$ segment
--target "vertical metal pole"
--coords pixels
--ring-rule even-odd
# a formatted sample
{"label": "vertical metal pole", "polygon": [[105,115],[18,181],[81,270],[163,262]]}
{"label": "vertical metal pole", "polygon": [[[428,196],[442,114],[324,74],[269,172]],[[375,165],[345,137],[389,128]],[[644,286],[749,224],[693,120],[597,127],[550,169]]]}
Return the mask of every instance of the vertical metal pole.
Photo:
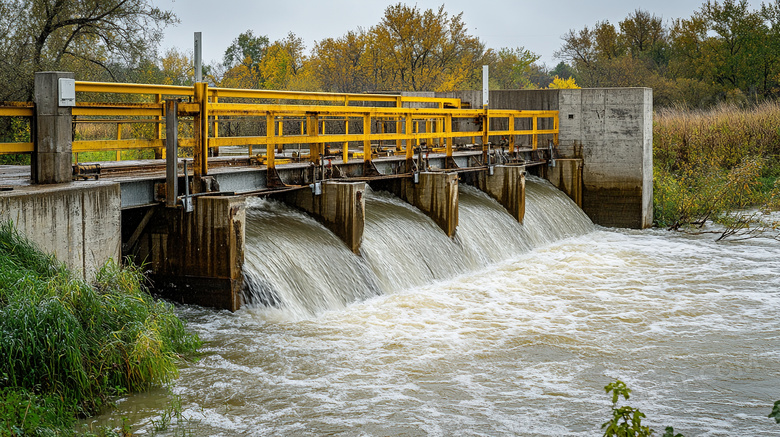
{"label": "vertical metal pole", "polygon": [[483,108],[484,112],[483,119],[483,133],[482,137],[483,155],[483,161],[488,164],[489,149],[488,151],[489,134],[488,136],[489,128],[489,118],[488,114],[489,102],[489,65],[483,65]]}
{"label": "vertical metal pole", "polygon": [[171,207],[176,207],[177,203],[178,189],[178,119],[177,113],[178,107],[178,100],[165,100],[166,131],[166,150],[165,154],[166,158],[166,206]]}
{"label": "vertical metal pole", "polygon": [[483,109],[487,109],[489,105],[489,65],[483,65]]}
{"label": "vertical metal pole", "polygon": [[194,58],[195,66],[194,64],[195,72],[195,83],[202,82],[202,32],[194,32]]}

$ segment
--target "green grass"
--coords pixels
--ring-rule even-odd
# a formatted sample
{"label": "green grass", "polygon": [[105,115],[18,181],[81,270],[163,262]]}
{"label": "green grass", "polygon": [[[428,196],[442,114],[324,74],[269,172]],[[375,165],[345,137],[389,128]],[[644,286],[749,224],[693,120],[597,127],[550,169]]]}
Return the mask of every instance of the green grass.
{"label": "green grass", "polygon": [[[110,261],[98,272],[94,281],[90,284],[75,276],[51,256],[43,253],[17,232],[11,223],[0,224],[0,358],[0,435],[43,434],[51,427],[67,434],[75,419],[98,413],[112,396],[139,391],[170,381],[177,376],[177,362],[197,350],[200,344],[196,336],[187,332],[171,305],[154,299],[143,286],[143,276],[137,267],[122,268]],[[40,412],[45,410],[59,412],[54,418]]]}
{"label": "green grass", "polygon": [[655,114],[653,135],[654,157],[654,221],[655,225],[677,229],[692,225],[699,225],[708,220],[716,221],[728,219],[731,213],[745,208],[758,207],[765,210],[777,210],[780,197],[780,126],[780,102],[768,102],[751,108],[741,108],[726,105],[706,111],[699,110],[667,109]]}

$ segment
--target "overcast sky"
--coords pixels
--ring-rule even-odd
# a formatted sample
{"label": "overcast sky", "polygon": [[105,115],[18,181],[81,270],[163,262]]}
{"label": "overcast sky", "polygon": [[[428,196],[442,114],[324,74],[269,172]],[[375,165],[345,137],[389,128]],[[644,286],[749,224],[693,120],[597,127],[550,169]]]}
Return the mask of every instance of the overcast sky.
{"label": "overcast sky", "polygon": [[[175,47],[185,50],[193,50],[193,32],[203,32],[203,62],[220,61],[228,45],[241,33],[250,29],[257,35],[267,35],[271,41],[285,37],[291,31],[304,40],[308,52],[316,42],[329,37],[339,37],[358,27],[368,28],[378,23],[386,7],[399,1],[381,0],[152,0],[157,7],[173,10],[181,21],[179,25],[166,29],[161,48]],[[552,54],[561,47],[561,37],[570,29],[578,30],[602,20],[608,20],[615,25],[639,7],[663,18],[665,23],[674,18],[689,17],[700,8],[705,0],[592,0],[588,1],[562,0],[555,1],[497,0],[418,0],[402,2],[423,9],[436,9],[443,4],[450,16],[461,12],[470,34],[477,36],[490,48],[515,47],[521,46],[541,56],[541,61],[552,67],[559,62]],[[762,0],[748,0],[753,9],[759,8]]]}

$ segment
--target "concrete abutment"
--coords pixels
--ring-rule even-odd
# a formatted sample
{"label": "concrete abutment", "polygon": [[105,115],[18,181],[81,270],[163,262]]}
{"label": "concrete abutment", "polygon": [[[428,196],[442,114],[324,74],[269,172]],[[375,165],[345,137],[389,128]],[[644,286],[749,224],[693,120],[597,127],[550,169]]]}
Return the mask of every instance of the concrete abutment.
{"label": "concrete abutment", "polygon": [[321,194],[315,194],[312,189],[304,189],[278,194],[273,197],[302,210],[306,212],[316,219],[342,240],[353,253],[359,254],[362,240],[365,222],[365,182],[326,181],[321,183]]}
{"label": "concrete abutment", "polygon": [[152,273],[149,275],[155,289],[167,297],[180,302],[237,311],[242,304],[243,272],[245,231],[245,198],[240,196],[204,196],[196,198],[193,212],[188,213],[179,208],[156,207],[154,214],[135,252],[136,259],[147,262]]}
{"label": "concrete abutment", "polygon": [[417,183],[411,178],[406,178],[378,180],[371,183],[373,188],[387,191],[419,209],[428,216],[450,237],[454,237],[458,223],[458,174],[453,172],[448,173],[442,172],[421,172]]}
{"label": "concrete abutment", "polygon": [[44,252],[52,254],[74,272],[80,273],[84,279],[91,280],[97,271],[109,260],[121,262],[121,231],[120,186],[114,182],[93,182],[89,182],[47,185],[46,189],[29,186],[0,192],[0,220],[13,222],[18,231],[40,247]]}

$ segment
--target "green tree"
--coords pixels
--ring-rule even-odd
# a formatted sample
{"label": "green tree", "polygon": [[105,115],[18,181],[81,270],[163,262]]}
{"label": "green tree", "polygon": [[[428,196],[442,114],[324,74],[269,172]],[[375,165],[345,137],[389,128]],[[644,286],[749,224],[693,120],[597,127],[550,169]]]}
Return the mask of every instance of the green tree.
{"label": "green tree", "polygon": [[148,0],[0,0],[0,31],[4,35],[0,48],[0,100],[31,100],[33,93],[33,73],[37,71],[63,69],[77,72],[79,77],[89,79],[103,72],[113,77],[118,68],[129,66],[137,66],[143,58],[153,54],[162,36],[162,28],[178,22],[174,14],[156,7]]}
{"label": "green tree", "polygon": [[499,89],[520,89],[532,86],[531,77],[532,67],[540,56],[522,47],[516,48],[504,48],[500,49],[495,60],[491,66],[490,73],[491,82]]}
{"label": "green tree", "polygon": [[269,40],[267,36],[255,36],[252,30],[248,30],[238,35],[226,50],[223,57],[224,66],[228,69],[223,79],[223,86],[227,86],[237,88],[260,88],[262,82],[261,67],[261,63],[267,52],[269,45]]}
{"label": "green tree", "polygon": [[766,54],[763,39],[768,32],[763,19],[758,11],[749,11],[747,0],[725,0],[722,4],[716,1],[709,1],[703,5],[700,14],[707,23],[709,28],[717,35],[707,39],[707,55],[705,59],[709,59],[714,81],[744,90],[748,87],[755,87],[760,82],[761,58]]}

